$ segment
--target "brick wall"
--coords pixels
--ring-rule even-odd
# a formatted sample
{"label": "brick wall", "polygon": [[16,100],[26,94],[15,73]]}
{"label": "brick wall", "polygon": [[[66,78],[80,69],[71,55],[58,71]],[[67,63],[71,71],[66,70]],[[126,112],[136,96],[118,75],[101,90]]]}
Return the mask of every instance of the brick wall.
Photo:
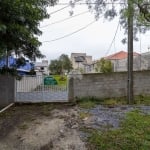
{"label": "brick wall", "polygon": [[15,98],[15,81],[14,77],[10,76],[4,76],[0,75],[0,108],[8,105],[13,102],[14,102]]}
{"label": "brick wall", "polygon": [[[121,73],[116,72],[118,73],[101,74],[103,73],[95,74],[82,74],[70,75],[70,78],[73,78],[72,85],[73,86],[72,90],[73,95],[69,97],[84,97],[93,96],[99,98],[104,98],[119,97],[126,96],[127,94],[127,73],[125,72],[119,72]],[[135,95],[144,94],[149,95],[150,93],[150,71],[144,71],[140,72],[134,72],[134,93]]]}

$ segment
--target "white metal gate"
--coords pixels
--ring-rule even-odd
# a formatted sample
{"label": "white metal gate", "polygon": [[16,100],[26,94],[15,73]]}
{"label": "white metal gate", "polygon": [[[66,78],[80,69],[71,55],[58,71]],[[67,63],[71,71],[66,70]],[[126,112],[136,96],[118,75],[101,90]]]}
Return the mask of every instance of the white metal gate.
{"label": "white metal gate", "polygon": [[30,102],[34,103],[39,102],[67,102],[68,100],[68,93],[67,84],[62,86],[60,85],[44,85],[44,76],[25,76],[20,80],[16,80],[16,102]]}

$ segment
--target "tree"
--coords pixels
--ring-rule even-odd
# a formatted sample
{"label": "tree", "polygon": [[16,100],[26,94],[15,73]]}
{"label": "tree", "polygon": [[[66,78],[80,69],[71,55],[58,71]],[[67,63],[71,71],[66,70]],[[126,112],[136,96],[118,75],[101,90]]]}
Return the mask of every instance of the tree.
{"label": "tree", "polygon": [[62,66],[60,61],[56,59],[55,60],[51,60],[49,67],[49,69],[51,73],[52,74],[56,74],[60,75],[62,71]]}
{"label": "tree", "polygon": [[49,16],[46,10],[46,7],[50,5],[54,5],[57,0],[0,0],[0,44],[0,54],[4,54],[3,55],[7,52],[8,55],[12,50],[17,54],[21,53],[25,56],[31,59],[34,55],[35,57],[42,58],[43,56],[39,50],[39,45],[40,47],[41,43],[38,39],[37,36],[41,35],[42,33],[39,29],[39,23],[44,19],[49,17]]}
{"label": "tree", "polygon": [[[128,1],[122,0],[85,0],[85,2],[88,6],[89,10],[95,15],[96,20],[97,20],[102,16],[106,19],[110,21],[114,19],[116,16],[120,16],[120,20],[119,21],[122,26],[125,30],[125,34],[129,33],[128,32],[128,21],[127,21],[129,16]],[[135,35],[139,32],[144,33],[148,30],[150,29],[150,4],[149,0],[128,0],[133,4],[134,8],[134,19],[133,26],[134,40],[138,41],[137,40],[139,39]],[[122,40],[123,44],[127,42],[127,37],[124,37]],[[74,0],[74,3],[71,5],[75,4],[74,5],[80,0]],[[81,5],[83,3],[82,1]]]}
{"label": "tree", "polygon": [[[149,0],[126,0],[128,1],[120,0],[106,0],[108,1],[102,0],[86,0],[89,6],[89,9],[95,10],[96,12],[96,18],[99,18],[100,15],[104,15],[104,17],[110,20],[111,20],[116,16],[119,14],[120,15],[120,19],[119,21],[122,26],[125,30],[125,34],[128,34],[128,36],[123,39],[122,42],[124,43],[128,42],[128,71],[127,90],[128,104],[134,103],[133,84],[133,40],[137,40],[139,39],[135,36],[138,32],[143,33],[150,29],[150,4]],[[119,3],[121,7],[120,8],[118,12],[117,13],[118,7],[114,4]],[[92,3],[95,4],[94,7],[91,2],[91,1],[95,3]]]}
{"label": "tree", "polygon": [[59,57],[59,59],[62,65],[62,72],[64,73],[65,72],[69,73],[72,68],[72,64],[68,56],[69,55],[63,54]]}
{"label": "tree", "polygon": [[69,73],[72,68],[72,65],[70,60],[68,56],[69,55],[63,54],[58,58],[59,59],[51,60],[50,66],[49,64],[49,68],[52,74],[64,74],[65,72]]}
{"label": "tree", "polygon": [[95,70],[97,71],[95,72],[108,73],[113,72],[113,68],[112,64],[110,60],[107,60],[103,58],[101,59],[98,61],[97,61]]}

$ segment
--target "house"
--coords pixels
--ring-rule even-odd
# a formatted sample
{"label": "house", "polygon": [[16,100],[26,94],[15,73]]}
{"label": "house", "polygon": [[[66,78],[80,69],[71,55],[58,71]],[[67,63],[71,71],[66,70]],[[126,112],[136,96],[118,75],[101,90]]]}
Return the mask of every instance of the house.
{"label": "house", "polygon": [[92,56],[87,56],[86,53],[71,53],[71,59],[72,65],[74,70],[80,70],[81,72],[88,73],[93,71],[93,65]]}
{"label": "house", "polygon": [[[141,61],[142,66],[141,64],[142,70],[150,70],[150,52],[148,51],[149,52],[142,53],[141,56],[142,60]],[[144,63],[143,61],[144,59]]]}
{"label": "house", "polygon": [[48,60],[42,60],[42,62],[35,62],[34,68],[36,73],[36,75],[49,75],[49,67]]}
{"label": "house", "polygon": [[[113,68],[114,72],[127,71],[128,67],[128,52],[123,51],[119,51],[119,52],[113,54],[106,57],[104,58],[111,61],[113,65]],[[142,61],[144,65],[145,64],[146,59],[145,61],[144,57],[143,59],[139,53],[133,52],[133,69],[134,71],[143,69],[144,71],[145,69],[143,64],[142,66],[142,62],[141,64]]]}

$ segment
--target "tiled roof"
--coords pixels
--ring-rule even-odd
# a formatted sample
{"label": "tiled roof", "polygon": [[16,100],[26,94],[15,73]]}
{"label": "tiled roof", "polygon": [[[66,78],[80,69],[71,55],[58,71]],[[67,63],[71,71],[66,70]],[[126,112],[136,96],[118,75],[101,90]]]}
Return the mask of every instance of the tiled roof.
{"label": "tiled roof", "polygon": [[[124,51],[119,51],[121,52],[118,52],[114,54],[110,55],[104,58],[106,59],[113,60],[117,60],[124,59],[128,57],[128,53]],[[138,56],[139,54],[135,52],[133,52],[134,57],[135,56]]]}

